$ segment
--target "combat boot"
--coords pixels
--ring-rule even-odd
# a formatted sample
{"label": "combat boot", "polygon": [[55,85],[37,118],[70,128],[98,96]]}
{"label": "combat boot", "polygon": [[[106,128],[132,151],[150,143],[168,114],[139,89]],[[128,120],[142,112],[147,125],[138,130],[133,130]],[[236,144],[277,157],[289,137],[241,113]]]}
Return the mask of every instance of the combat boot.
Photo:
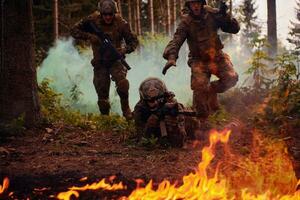
{"label": "combat boot", "polygon": [[214,113],[221,108],[220,107],[219,105],[217,93],[211,90],[209,93],[208,99],[208,103],[210,112],[210,114]]}
{"label": "combat boot", "polygon": [[133,119],[133,115],[131,109],[130,110],[128,99],[121,99],[121,107],[123,115],[124,116],[126,120],[131,120]]}
{"label": "combat boot", "polygon": [[102,100],[98,100],[98,104],[100,112],[102,115],[109,115],[110,111],[110,105],[109,101],[105,99],[100,99]]}

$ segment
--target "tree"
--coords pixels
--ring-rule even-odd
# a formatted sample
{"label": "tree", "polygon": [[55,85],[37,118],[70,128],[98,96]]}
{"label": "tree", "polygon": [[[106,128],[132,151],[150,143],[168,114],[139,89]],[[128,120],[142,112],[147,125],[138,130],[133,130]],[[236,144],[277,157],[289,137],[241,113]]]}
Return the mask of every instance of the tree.
{"label": "tree", "polygon": [[154,17],[153,4],[153,0],[149,0],[148,2],[149,6],[149,14],[150,18],[149,16],[150,24],[150,30],[151,34],[154,34]]}
{"label": "tree", "polygon": [[56,41],[57,40],[59,35],[58,22],[58,0],[53,0],[53,19],[54,31],[53,33],[54,37],[54,41]]}
{"label": "tree", "polygon": [[40,119],[40,107],[37,92],[37,87],[34,47],[34,36],[32,8],[32,0],[11,0],[2,2],[2,21],[1,25],[2,31],[2,39],[5,38],[1,44],[1,54],[0,89],[0,124],[7,124],[13,120],[24,116],[25,124],[29,126],[35,125]]}
{"label": "tree", "polygon": [[270,45],[269,52],[268,50],[269,56],[275,56],[277,53],[277,28],[276,11],[276,0],[267,0],[268,19],[267,21],[268,29],[268,42]]}
{"label": "tree", "polygon": [[118,12],[119,10],[120,16],[123,16],[122,7],[121,0],[117,0]]}
{"label": "tree", "polygon": [[128,22],[130,25],[131,29],[133,29],[134,25],[133,27],[132,18],[132,1],[130,0],[128,0],[128,4],[127,2],[128,6]]}
{"label": "tree", "polygon": [[241,4],[239,9],[241,14],[241,18],[240,20],[243,24],[244,26],[242,30],[243,32],[243,37],[247,42],[249,45],[251,41],[255,34],[259,32],[260,28],[258,24],[256,22],[257,19],[255,1],[253,0],[243,0],[242,4]]}
{"label": "tree", "polygon": [[169,36],[171,35],[171,9],[170,0],[166,0],[167,7],[166,18],[166,31]]}
{"label": "tree", "polygon": [[294,44],[295,49],[295,53],[300,54],[300,2],[299,0],[297,1],[296,16],[296,22],[291,22],[292,26],[290,29],[288,40],[293,46]]}

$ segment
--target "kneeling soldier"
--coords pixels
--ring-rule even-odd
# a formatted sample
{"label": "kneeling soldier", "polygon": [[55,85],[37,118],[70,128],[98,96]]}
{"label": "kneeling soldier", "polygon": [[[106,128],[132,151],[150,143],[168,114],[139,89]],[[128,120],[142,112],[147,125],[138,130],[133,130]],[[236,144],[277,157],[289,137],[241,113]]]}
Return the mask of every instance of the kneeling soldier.
{"label": "kneeling soldier", "polygon": [[140,96],[140,100],[136,105],[134,111],[134,117],[136,128],[139,138],[144,137],[148,138],[152,137],[163,138],[167,138],[168,142],[174,147],[182,147],[184,143],[186,137],[185,124],[185,120],[184,115],[193,114],[193,112],[184,111],[183,105],[177,102],[173,93],[167,90],[166,86],[160,79],[156,78],[148,78],[141,83],[139,90]]}

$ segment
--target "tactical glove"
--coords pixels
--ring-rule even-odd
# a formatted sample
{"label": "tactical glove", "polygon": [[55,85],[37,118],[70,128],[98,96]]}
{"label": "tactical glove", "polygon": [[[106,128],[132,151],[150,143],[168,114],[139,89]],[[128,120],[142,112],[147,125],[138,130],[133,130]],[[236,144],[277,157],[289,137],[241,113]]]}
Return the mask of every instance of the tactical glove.
{"label": "tactical glove", "polygon": [[171,60],[170,58],[166,64],[163,69],[162,74],[165,75],[169,68],[173,66],[176,66],[176,60],[172,58]]}
{"label": "tactical glove", "polygon": [[228,8],[228,7],[225,1],[224,0],[220,2],[219,11],[220,14],[224,16],[226,15]]}
{"label": "tactical glove", "polygon": [[126,51],[127,51],[126,48],[118,48],[117,51],[120,52],[118,53],[122,55],[122,57],[125,57]]}
{"label": "tactical glove", "polygon": [[148,119],[146,123],[146,129],[151,128],[159,127],[159,119],[156,115],[152,114]]}
{"label": "tactical glove", "polygon": [[100,39],[95,35],[93,34],[89,34],[89,38],[88,38],[91,43],[94,44],[101,44],[102,43]]}

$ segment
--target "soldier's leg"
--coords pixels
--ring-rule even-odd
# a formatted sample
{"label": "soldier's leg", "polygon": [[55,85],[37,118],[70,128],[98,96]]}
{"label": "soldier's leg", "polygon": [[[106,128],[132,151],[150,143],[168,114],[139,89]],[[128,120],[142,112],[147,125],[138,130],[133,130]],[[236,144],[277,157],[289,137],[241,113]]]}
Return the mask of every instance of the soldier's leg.
{"label": "soldier's leg", "polygon": [[[289,152],[292,157],[292,160],[294,169],[297,179],[299,179],[300,181],[300,135],[299,137],[297,130],[290,135],[291,136],[291,140],[288,140],[287,143]],[[299,188],[300,190],[300,187]]]}
{"label": "soldier's leg", "polygon": [[193,91],[193,107],[197,113],[198,117],[202,120],[206,120],[209,115],[208,98],[209,86],[210,76],[208,68],[206,65],[199,61],[195,61],[190,63],[189,62],[191,69],[191,88]]}
{"label": "soldier's leg", "polygon": [[110,111],[109,95],[110,81],[110,76],[108,68],[102,66],[100,67],[94,68],[94,76],[93,83],[95,87],[98,97],[98,103],[99,109],[102,115],[108,115]]}
{"label": "soldier's leg", "polygon": [[183,115],[179,115],[176,117],[171,116],[167,116],[165,117],[165,121],[167,132],[167,136],[170,143],[173,147],[183,147],[187,134],[185,128],[185,119]]}
{"label": "soldier's leg", "polygon": [[129,106],[129,82],[126,78],[127,73],[127,69],[118,61],[119,62],[115,62],[110,69],[110,72],[112,76],[112,80],[115,81],[116,85],[116,89],[118,94],[120,98],[122,113],[123,111],[123,116],[127,119],[132,119],[132,114],[131,110]]}
{"label": "soldier's leg", "polygon": [[226,54],[222,52],[220,52],[217,56],[215,60],[215,62],[211,63],[210,68],[210,73],[214,74],[215,75],[220,79],[212,82],[210,87],[213,92],[218,93],[222,93],[234,86],[235,86],[238,80],[238,75],[234,70],[232,62],[230,61],[230,57]]}

